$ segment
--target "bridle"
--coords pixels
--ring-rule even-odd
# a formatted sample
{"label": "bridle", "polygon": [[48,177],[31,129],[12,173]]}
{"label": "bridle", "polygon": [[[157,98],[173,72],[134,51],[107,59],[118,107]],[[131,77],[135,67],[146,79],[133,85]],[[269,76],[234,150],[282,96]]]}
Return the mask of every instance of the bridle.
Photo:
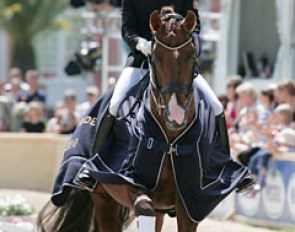
{"label": "bridle", "polygon": [[[194,70],[189,84],[187,85],[180,83],[173,83],[162,86],[159,84],[158,79],[156,75],[157,74],[152,71],[155,70],[155,65],[151,58],[153,54],[148,58],[150,69],[150,76],[152,88],[151,89],[151,93],[154,100],[159,110],[162,109],[166,108],[165,102],[163,96],[168,93],[180,93],[184,94],[188,96],[188,101],[187,103],[188,105],[191,101],[193,93],[193,83],[194,75],[195,77]],[[158,44],[164,48],[171,51],[177,51],[183,48],[192,43],[195,49],[195,45],[194,41],[193,36],[191,36],[185,41],[179,45],[173,47],[168,45],[161,41],[154,34],[152,41],[152,49],[154,46],[154,44]],[[174,14],[166,14],[163,18],[162,16],[162,21],[167,21],[171,19],[175,19],[178,21],[184,19],[181,15],[173,13]],[[160,104],[155,100],[157,99],[155,95],[154,91],[155,89],[157,94],[160,99]],[[193,66],[193,69],[195,64],[196,64],[196,59]]]}

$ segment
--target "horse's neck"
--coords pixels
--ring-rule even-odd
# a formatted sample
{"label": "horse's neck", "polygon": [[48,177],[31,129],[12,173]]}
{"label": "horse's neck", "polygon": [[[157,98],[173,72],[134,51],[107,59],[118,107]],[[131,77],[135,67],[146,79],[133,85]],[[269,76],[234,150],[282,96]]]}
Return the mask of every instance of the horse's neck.
{"label": "horse's neck", "polygon": [[[151,110],[153,114],[161,125],[166,134],[169,141],[170,142],[171,142],[177,138],[186,128],[185,128],[181,130],[170,130],[170,129],[166,127],[166,125],[163,114],[164,114],[164,110],[161,109],[160,115],[158,111],[157,112],[157,107],[155,102],[152,98],[151,95],[149,99],[150,102]],[[189,107],[188,121],[187,126],[191,124],[192,120],[194,119],[195,113],[195,103],[193,98],[192,100]]]}

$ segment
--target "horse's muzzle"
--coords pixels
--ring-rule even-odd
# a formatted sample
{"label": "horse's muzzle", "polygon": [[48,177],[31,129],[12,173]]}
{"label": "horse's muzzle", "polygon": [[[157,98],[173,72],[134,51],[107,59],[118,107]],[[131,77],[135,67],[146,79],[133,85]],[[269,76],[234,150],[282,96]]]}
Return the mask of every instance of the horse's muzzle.
{"label": "horse's muzzle", "polygon": [[187,125],[188,119],[188,111],[186,110],[185,109],[183,113],[180,113],[181,117],[172,117],[170,111],[169,113],[169,109],[167,110],[165,110],[165,121],[166,127],[170,130],[180,130],[184,129]]}

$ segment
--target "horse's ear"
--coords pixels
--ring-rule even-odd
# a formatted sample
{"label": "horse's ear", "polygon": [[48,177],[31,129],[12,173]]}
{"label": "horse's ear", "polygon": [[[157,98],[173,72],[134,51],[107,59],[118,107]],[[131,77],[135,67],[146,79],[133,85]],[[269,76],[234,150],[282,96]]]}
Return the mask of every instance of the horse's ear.
{"label": "horse's ear", "polygon": [[151,13],[150,18],[150,28],[152,32],[157,32],[161,30],[163,25],[162,22],[162,21],[159,14],[157,10],[155,10]]}
{"label": "horse's ear", "polygon": [[191,33],[195,29],[197,22],[196,16],[194,12],[190,10],[188,10],[187,14],[184,20],[183,21],[182,25],[184,29],[185,31],[186,29],[186,31]]}

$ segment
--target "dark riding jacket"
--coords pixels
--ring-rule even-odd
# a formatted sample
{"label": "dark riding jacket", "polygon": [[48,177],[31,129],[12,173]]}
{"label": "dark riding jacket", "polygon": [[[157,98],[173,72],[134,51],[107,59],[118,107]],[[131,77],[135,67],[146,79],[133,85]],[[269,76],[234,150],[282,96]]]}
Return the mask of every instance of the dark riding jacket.
{"label": "dark riding jacket", "polygon": [[140,37],[145,39],[149,41],[152,39],[152,34],[149,26],[149,22],[150,14],[155,10],[160,10],[164,6],[174,6],[174,10],[179,14],[186,16],[188,10],[193,10],[197,17],[198,21],[198,25],[196,29],[198,32],[200,28],[198,10],[194,8],[194,0],[130,0],[124,0],[122,10],[122,37],[129,47],[131,51],[128,57],[127,61],[126,66],[140,67],[142,63],[146,58],[141,52],[136,50],[136,46]]}

